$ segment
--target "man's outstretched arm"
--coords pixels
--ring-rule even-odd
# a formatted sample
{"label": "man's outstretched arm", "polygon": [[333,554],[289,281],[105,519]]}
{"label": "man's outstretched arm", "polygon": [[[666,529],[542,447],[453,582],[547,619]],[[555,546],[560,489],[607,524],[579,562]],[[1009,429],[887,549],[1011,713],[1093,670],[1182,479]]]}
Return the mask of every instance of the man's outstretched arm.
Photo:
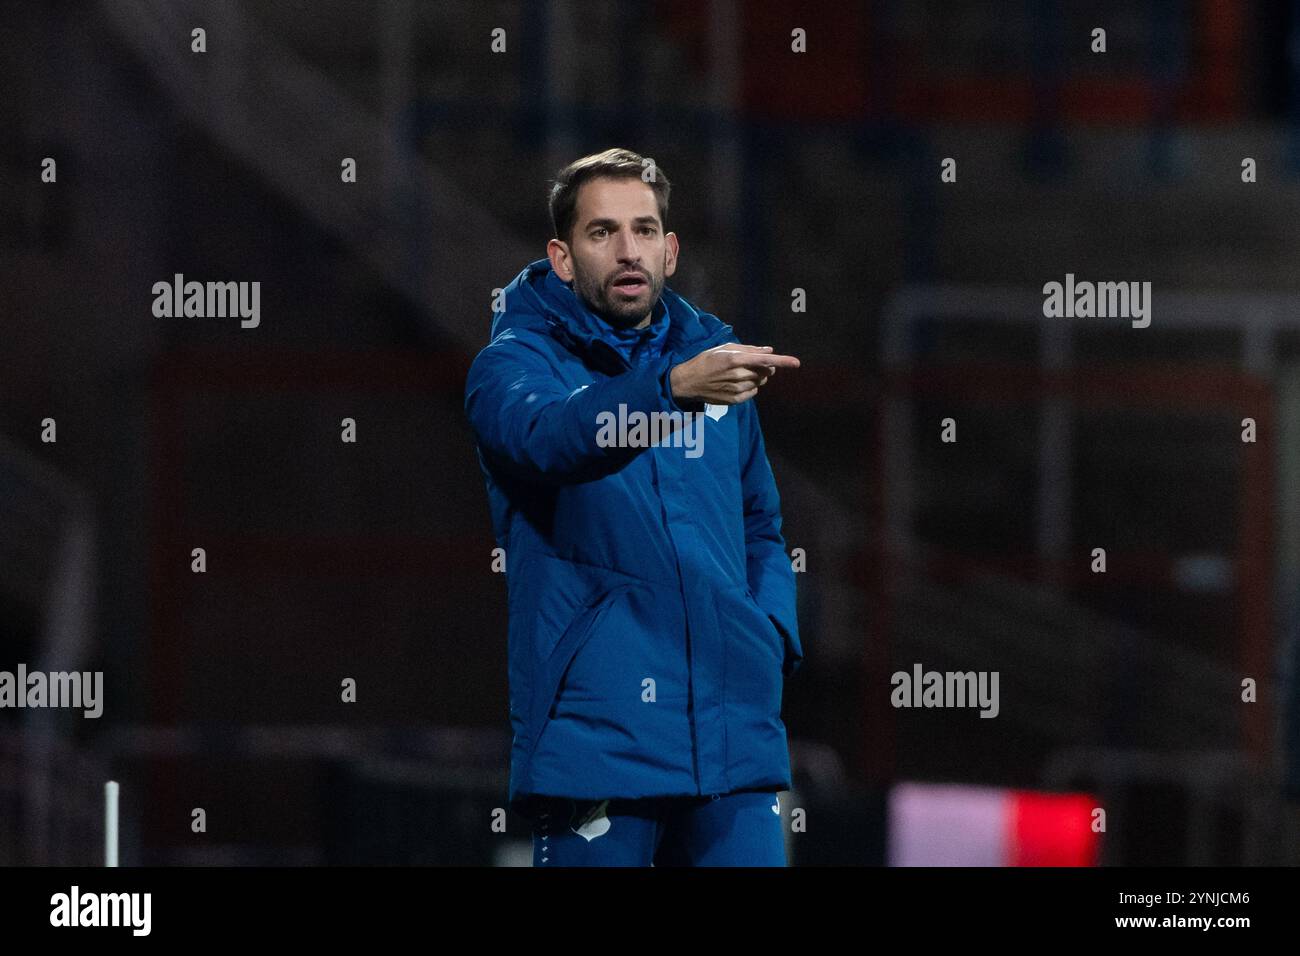
{"label": "man's outstretched arm", "polygon": [[617,415],[621,404],[627,407],[628,414],[683,411],[673,400],[670,384],[671,357],[665,356],[647,366],[574,389],[561,385],[545,355],[537,347],[507,332],[478,354],[471,366],[466,384],[465,409],[478,441],[490,459],[518,477],[551,484],[563,484],[589,480],[617,471],[646,447],[599,444],[600,417],[604,411]]}
{"label": "man's outstretched arm", "polygon": [[[465,411],[487,457],[518,477],[557,485],[589,480],[615,472],[646,448],[599,444],[600,416],[603,411],[617,416],[622,403],[629,413],[702,412],[705,403],[738,404],[753,396],[766,365],[796,367],[799,360],[753,346],[730,344],[703,352],[677,365],[670,353],[647,365],[574,390],[560,385],[542,347],[508,331],[482,350],[472,363],[466,385]],[[684,413],[673,421],[677,428],[685,424]]]}

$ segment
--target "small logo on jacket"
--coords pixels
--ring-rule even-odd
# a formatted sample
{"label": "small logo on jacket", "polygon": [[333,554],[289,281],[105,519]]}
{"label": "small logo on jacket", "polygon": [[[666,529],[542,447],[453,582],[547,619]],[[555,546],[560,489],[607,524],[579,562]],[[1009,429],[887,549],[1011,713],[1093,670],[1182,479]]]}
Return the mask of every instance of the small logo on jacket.
{"label": "small logo on jacket", "polygon": [[607,815],[608,800],[604,800],[592,807],[583,817],[577,827],[570,827],[574,832],[581,836],[589,842],[609,831],[611,823]]}
{"label": "small logo on jacket", "polygon": [[717,405],[706,403],[704,413],[710,418],[717,421],[727,413],[729,406],[724,404]]}

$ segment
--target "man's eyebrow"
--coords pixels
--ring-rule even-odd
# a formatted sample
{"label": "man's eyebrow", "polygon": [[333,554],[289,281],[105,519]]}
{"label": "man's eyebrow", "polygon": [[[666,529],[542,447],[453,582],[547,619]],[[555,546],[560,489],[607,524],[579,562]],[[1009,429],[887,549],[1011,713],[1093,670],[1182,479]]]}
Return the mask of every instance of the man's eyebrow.
{"label": "man's eyebrow", "polygon": [[[596,218],[589,221],[586,227],[588,229],[602,226],[607,227],[617,227],[619,224],[616,220],[608,218]],[[643,215],[633,219],[634,224],[648,223],[658,226],[659,222],[657,216],[651,215]]]}

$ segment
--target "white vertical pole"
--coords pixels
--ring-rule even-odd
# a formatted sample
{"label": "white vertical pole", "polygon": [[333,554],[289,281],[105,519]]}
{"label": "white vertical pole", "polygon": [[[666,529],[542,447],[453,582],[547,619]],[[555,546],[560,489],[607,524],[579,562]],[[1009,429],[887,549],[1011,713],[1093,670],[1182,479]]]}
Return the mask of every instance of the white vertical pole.
{"label": "white vertical pole", "polygon": [[118,804],[119,786],[116,781],[108,781],[105,785],[105,867],[118,867]]}

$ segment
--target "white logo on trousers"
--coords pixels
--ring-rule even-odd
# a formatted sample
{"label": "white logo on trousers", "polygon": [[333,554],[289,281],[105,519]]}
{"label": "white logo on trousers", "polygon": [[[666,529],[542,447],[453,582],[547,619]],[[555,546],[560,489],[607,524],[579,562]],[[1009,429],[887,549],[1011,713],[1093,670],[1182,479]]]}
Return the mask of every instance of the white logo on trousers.
{"label": "white logo on trousers", "polygon": [[581,836],[589,842],[598,837],[608,832],[611,826],[611,822],[606,814],[609,800],[604,800],[592,808],[585,816],[579,826],[575,828],[571,827],[572,831]]}

